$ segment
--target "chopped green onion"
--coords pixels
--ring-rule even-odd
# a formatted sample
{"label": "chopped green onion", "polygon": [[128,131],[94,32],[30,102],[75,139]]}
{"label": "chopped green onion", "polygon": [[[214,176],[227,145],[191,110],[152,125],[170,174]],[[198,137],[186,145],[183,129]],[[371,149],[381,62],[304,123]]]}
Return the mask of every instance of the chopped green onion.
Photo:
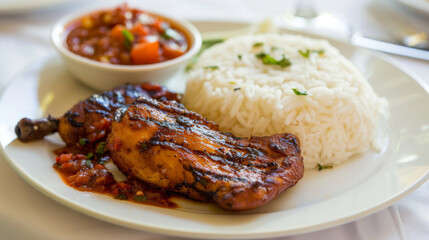
{"label": "chopped green onion", "polygon": [[134,36],[129,30],[125,29],[124,30],[123,28],[122,33],[125,39],[124,44],[127,50],[130,50],[132,48],[132,44],[134,41]]}
{"label": "chopped green onion", "polygon": [[128,199],[127,195],[123,194],[119,194],[113,198],[116,198],[114,199],[127,200]]}
{"label": "chopped green onion", "polygon": [[316,54],[322,55],[324,54],[324,50],[323,49],[319,50],[314,50],[306,49],[305,51],[299,50],[298,51],[303,57],[308,58],[309,58],[311,52],[312,53],[318,53]]}
{"label": "chopped green onion", "polygon": [[134,194],[133,199],[138,202],[142,202],[147,200],[147,197],[144,195],[135,195]]}
{"label": "chopped green onion", "polygon": [[87,160],[86,159],[85,164],[88,168],[92,168],[92,164],[91,160]]}
{"label": "chopped green onion", "polygon": [[86,159],[90,160],[91,159],[95,156],[94,155],[93,153],[89,153],[86,155]]}
{"label": "chopped green onion", "polygon": [[100,142],[96,150],[96,153],[97,157],[101,157],[103,154],[105,150],[106,144],[106,142]]}
{"label": "chopped green onion", "polygon": [[301,91],[295,88],[292,88],[293,92],[297,95],[299,96],[302,95],[307,95],[309,94],[305,91]]}
{"label": "chopped green onion", "polygon": [[319,171],[323,170],[324,169],[331,169],[334,167],[331,165],[321,165],[319,162],[317,165]]}
{"label": "chopped green onion", "polygon": [[214,65],[212,66],[208,66],[202,67],[205,69],[209,69],[214,70],[219,69],[219,66]]}
{"label": "chopped green onion", "polygon": [[283,55],[282,59],[281,60],[277,60],[268,54],[261,52],[261,53],[254,55],[258,58],[261,59],[264,64],[267,65],[277,65],[281,67],[287,67],[291,65],[291,63],[289,59],[288,59]]}
{"label": "chopped green onion", "polygon": [[79,138],[79,143],[82,147],[83,146],[89,143],[89,140],[85,138],[81,138],[80,140]]}
{"label": "chopped green onion", "polygon": [[310,51],[308,48],[305,52],[301,50],[298,50],[298,51],[303,57],[308,58],[310,53]]}
{"label": "chopped green onion", "polygon": [[258,43],[254,43],[253,46],[253,47],[257,48],[255,47],[259,47],[263,45],[263,43],[261,42],[256,42]]}

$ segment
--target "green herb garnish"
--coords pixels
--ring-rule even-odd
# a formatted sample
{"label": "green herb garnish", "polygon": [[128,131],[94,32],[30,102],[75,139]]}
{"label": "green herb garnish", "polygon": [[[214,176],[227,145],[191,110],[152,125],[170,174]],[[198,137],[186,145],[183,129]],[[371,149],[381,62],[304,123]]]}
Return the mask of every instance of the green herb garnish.
{"label": "green herb garnish", "polygon": [[271,51],[279,50],[279,48],[275,46],[273,46],[269,49],[271,49]]}
{"label": "green herb garnish", "polygon": [[305,96],[309,94],[305,91],[301,91],[295,88],[292,88],[293,92],[297,95],[300,96],[301,95],[305,95]]}
{"label": "green herb garnish", "polygon": [[122,33],[125,39],[124,44],[127,50],[130,50],[132,48],[132,44],[134,41],[134,36],[131,32],[126,29],[124,29],[123,28]]}
{"label": "green herb garnish", "polygon": [[277,65],[281,67],[287,67],[291,65],[291,63],[289,59],[288,59],[283,55],[281,60],[277,60],[268,54],[261,52],[261,53],[254,55],[258,58],[261,59],[264,64],[267,65]]}
{"label": "green herb garnish", "polygon": [[86,159],[85,164],[88,168],[92,168],[92,164],[91,160],[87,160]]}
{"label": "green herb garnish", "polygon": [[209,69],[214,70],[219,69],[219,66],[215,65],[211,65],[213,66],[206,66],[202,68],[205,69]]}
{"label": "green herb garnish", "polygon": [[242,55],[241,54],[237,56],[239,60],[242,60]]}
{"label": "green herb garnish", "polygon": [[241,89],[242,88],[235,88],[232,90],[237,91]]}
{"label": "green herb garnish", "polygon": [[261,42],[256,42],[258,43],[254,43],[253,46],[254,48],[262,46],[264,44]]}
{"label": "green herb garnish", "polygon": [[94,154],[93,153],[89,153],[86,155],[86,159],[89,160],[93,158],[94,156]]}
{"label": "green herb garnish", "polygon": [[319,162],[317,165],[319,171],[323,170],[324,169],[331,169],[334,167],[331,165],[321,165]]}
{"label": "green herb garnish", "polygon": [[191,69],[196,62],[198,58],[201,54],[202,52],[216,44],[221,43],[225,40],[223,39],[211,39],[207,40],[204,40],[202,43],[202,45],[199,51],[190,61],[187,65],[185,70],[188,71]]}
{"label": "green herb garnish", "polygon": [[80,140],[79,138],[79,143],[82,147],[83,146],[89,143],[89,140],[85,138],[81,138]]}
{"label": "green herb garnish", "polygon": [[106,142],[100,142],[96,150],[96,152],[95,152],[97,157],[100,158],[103,154],[105,150],[106,144]]}
{"label": "green herb garnish", "polygon": [[138,202],[142,202],[147,200],[147,197],[144,195],[135,195],[134,194],[133,199]]}
{"label": "green herb garnish", "polygon": [[311,52],[312,53],[316,53],[320,55],[323,55],[324,54],[324,50],[314,50],[306,49],[305,51],[299,50],[298,51],[303,57],[308,58],[309,58]]}
{"label": "green herb garnish", "polygon": [[116,198],[114,199],[127,200],[128,198],[128,196],[124,194],[119,194],[113,198]]}

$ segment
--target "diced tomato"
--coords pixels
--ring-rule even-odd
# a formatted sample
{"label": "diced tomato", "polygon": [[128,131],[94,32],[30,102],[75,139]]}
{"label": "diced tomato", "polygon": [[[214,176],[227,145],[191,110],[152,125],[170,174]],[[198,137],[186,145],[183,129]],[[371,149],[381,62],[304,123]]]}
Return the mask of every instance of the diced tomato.
{"label": "diced tomato", "polygon": [[82,154],[78,154],[74,156],[76,157],[75,158],[79,160],[86,159],[86,156]]}
{"label": "diced tomato", "polygon": [[131,59],[134,64],[146,64],[155,63],[159,62],[159,56],[160,58],[159,49],[159,43],[160,42],[156,41],[154,42],[138,43],[134,45],[132,49],[131,50]]}
{"label": "diced tomato", "polygon": [[56,158],[56,162],[60,164],[61,163],[63,163],[71,160],[73,156],[73,154],[71,153],[67,153],[69,154],[62,154],[58,157]]}
{"label": "diced tomato", "polygon": [[142,25],[144,24],[138,23],[133,26],[133,28],[129,31],[135,35],[140,36],[140,37],[145,36],[149,33],[149,29],[146,27]]}
{"label": "diced tomato", "polygon": [[157,91],[161,89],[162,88],[161,85],[150,83],[144,83],[143,85],[142,83],[142,87],[144,90],[151,91]]}
{"label": "diced tomato", "polygon": [[155,22],[154,21],[154,26],[157,30],[159,32],[164,32],[165,25],[166,23],[162,20],[157,18]]}
{"label": "diced tomato", "polygon": [[110,32],[110,35],[115,38],[119,39],[123,39],[124,37],[123,38],[123,33],[122,33],[125,28],[123,25],[117,24],[119,25],[115,25]]}
{"label": "diced tomato", "polygon": [[179,49],[172,48],[167,45],[165,45],[163,46],[164,54],[167,58],[172,59],[180,56],[184,54],[184,52]]}
{"label": "diced tomato", "polygon": [[78,186],[84,185],[88,183],[91,179],[90,177],[85,174],[78,174],[74,180],[74,183]]}
{"label": "diced tomato", "polygon": [[101,170],[99,169],[104,169],[104,166],[101,164],[96,164],[94,167],[94,169]]}
{"label": "diced tomato", "polygon": [[117,196],[119,193],[119,189],[115,188],[117,189],[115,189],[112,191],[110,192],[114,195]]}
{"label": "diced tomato", "polygon": [[119,189],[123,190],[127,190],[131,189],[131,185],[128,184],[123,182],[118,182],[117,185]]}

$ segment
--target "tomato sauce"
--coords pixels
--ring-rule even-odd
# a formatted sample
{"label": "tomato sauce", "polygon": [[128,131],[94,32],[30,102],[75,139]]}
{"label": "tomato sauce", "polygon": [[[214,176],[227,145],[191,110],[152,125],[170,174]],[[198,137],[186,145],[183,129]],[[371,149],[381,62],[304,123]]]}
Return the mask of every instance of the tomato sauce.
{"label": "tomato sauce", "polygon": [[119,182],[115,181],[112,175],[104,165],[108,161],[110,161],[108,154],[98,158],[96,155],[89,154],[85,155],[78,153],[72,153],[66,149],[57,150],[58,155],[54,167],[60,175],[66,184],[80,191],[87,191],[105,194],[111,196],[116,199],[132,201],[133,202],[162,207],[171,208],[177,207],[177,205],[169,200],[171,196],[160,190],[149,187],[137,179],[129,178],[125,181]]}
{"label": "tomato sauce", "polygon": [[101,62],[114,64],[129,65],[134,65],[149,64],[161,62],[176,58],[184,54],[188,49],[188,41],[184,33],[179,30],[166,21],[160,18],[138,9],[133,9],[124,4],[114,9],[95,12],[74,21],[69,24],[67,28],[68,34],[66,40],[67,48],[74,53],[87,58]]}

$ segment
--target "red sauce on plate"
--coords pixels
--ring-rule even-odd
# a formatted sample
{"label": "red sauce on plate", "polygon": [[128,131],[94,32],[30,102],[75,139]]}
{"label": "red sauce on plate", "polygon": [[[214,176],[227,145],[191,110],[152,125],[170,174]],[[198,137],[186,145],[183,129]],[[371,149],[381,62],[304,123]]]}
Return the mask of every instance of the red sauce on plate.
{"label": "red sauce on plate", "polygon": [[83,57],[102,62],[114,64],[129,65],[134,65],[149,64],[161,62],[176,58],[184,54],[188,49],[188,41],[184,33],[165,20],[138,9],[132,9],[125,4],[113,9],[94,12],[70,23],[67,28],[68,32],[66,42],[68,49],[74,53]]}
{"label": "red sauce on plate", "polygon": [[115,199],[124,200],[156,206],[170,208],[178,207],[177,205],[169,200],[170,195],[160,190],[149,187],[137,179],[129,178],[125,181],[120,182],[116,182],[111,174],[104,165],[105,162],[110,161],[109,156],[105,155],[99,158],[93,155],[85,155],[78,153],[71,153],[70,149],[57,150],[58,155],[54,167],[60,175],[66,184],[80,191],[87,191],[105,194],[114,197]]}

